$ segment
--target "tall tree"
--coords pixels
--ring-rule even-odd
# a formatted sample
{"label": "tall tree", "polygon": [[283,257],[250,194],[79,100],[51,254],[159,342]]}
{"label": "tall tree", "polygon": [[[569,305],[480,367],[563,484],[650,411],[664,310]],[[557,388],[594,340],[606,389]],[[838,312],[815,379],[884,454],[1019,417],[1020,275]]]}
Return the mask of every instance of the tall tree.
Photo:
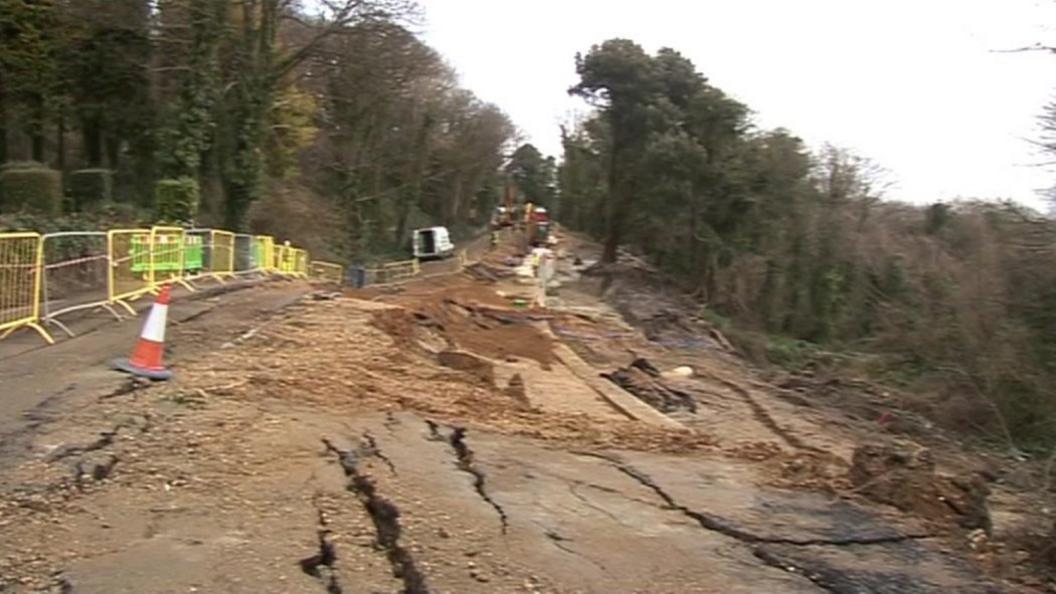
{"label": "tall tree", "polygon": [[518,147],[512,154],[506,167],[506,171],[520,190],[526,200],[540,206],[553,207],[556,197],[556,163],[552,157],[544,157],[534,145],[527,143]]}
{"label": "tall tree", "polygon": [[639,45],[627,39],[612,39],[594,47],[584,56],[576,55],[576,69],[581,81],[570,89],[570,93],[584,98],[599,108],[610,129],[609,161],[607,169],[606,234],[602,259],[606,262],[615,262],[618,247],[622,241],[632,200],[638,186],[638,174],[648,136],[648,126],[657,88],[654,63]]}

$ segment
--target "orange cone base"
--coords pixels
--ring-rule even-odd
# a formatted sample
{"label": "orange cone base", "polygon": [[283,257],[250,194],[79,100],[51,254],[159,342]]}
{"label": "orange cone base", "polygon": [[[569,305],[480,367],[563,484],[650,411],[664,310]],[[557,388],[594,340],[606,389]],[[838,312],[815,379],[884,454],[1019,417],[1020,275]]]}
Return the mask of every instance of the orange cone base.
{"label": "orange cone base", "polygon": [[111,362],[111,366],[116,370],[122,371],[138,377],[142,377],[157,381],[163,381],[171,379],[173,374],[170,370],[162,368],[148,368],[139,366],[134,364],[127,359],[116,359]]}

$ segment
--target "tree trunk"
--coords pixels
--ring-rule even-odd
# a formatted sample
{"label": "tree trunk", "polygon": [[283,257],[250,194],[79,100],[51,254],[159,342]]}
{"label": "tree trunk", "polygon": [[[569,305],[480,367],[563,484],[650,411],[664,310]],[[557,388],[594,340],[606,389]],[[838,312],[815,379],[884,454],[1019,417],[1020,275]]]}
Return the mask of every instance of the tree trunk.
{"label": "tree trunk", "polygon": [[619,179],[619,166],[616,139],[614,138],[608,173],[608,186],[607,190],[605,240],[601,263],[615,263],[622,234],[623,203],[622,196],[625,190]]}
{"label": "tree trunk", "polygon": [[226,192],[225,201],[224,228],[233,231],[242,231],[244,228],[246,212],[249,204],[252,200],[253,190],[248,185],[239,181],[229,179],[225,184]]}
{"label": "tree trunk", "polygon": [[38,96],[34,101],[29,129],[29,134],[31,138],[31,159],[40,163],[44,163],[45,147],[44,129],[45,115],[44,99]]}
{"label": "tree trunk", "polygon": [[84,147],[86,163],[89,168],[98,168],[102,166],[102,158],[103,154],[102,147],[101,121],[97,114],[89,117],[82,118],[81,125]]}
{"label": "tree trunk", "polygon": [[7,122],[6,99],[0,92],[0,164],[5,163],[8,159],[8,135]]}
{"label": "tree trunk", "polygon": [[45,140],[43,134],[39,132],[34,132],[31,136],[31,160],[43,163],[45,154],[44,147]]}
{"label": "tree trunk", "polygon": [[65,134],[66,134],[65,117],[64,111],[60,110],[58,114],[56,139],[57,143],[57,168],[61,171],[65,171],[66,165]]}
{"label": "tree trunk", "polygon": [[119,168],[120,152],[120,139],[114,136],[107,136],[105,143],[107,156],[108,165],[109,169],[115,171]]}

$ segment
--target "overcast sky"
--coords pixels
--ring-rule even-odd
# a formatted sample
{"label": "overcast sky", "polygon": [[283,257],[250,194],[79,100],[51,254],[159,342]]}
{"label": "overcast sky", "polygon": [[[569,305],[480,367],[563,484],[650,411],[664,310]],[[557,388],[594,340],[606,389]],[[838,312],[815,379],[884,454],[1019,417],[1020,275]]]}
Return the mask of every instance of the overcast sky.
{"label": "overcast sky", "polygon": [[1035,190],[1056,181],[1056,175],[1035,167],[1043,160],[1028,141],[1037,136],[1037,116],[1043,104],[1056,95],[1056,57],[1040,53],[1000,53],[993,51],[1056,40],[1056,2],[1049,0],[650,0],[420,0],[425,10],[424,37],[458,70],[465,86],[505,110],[531,142],[547,153],[559,156],[559,124],[583,103],[567,96],[566,89],[575,83],[574,54],[608,38],[626,36],[652,52],[666,45],[683,52],[714,84],[752,108],[761,127],[787,127],[815,147],[827,141],[865,155],[890,170],[897,187],[888,193],[893,198],[921,202],[958,197],[1009,197],[1039,206]]}

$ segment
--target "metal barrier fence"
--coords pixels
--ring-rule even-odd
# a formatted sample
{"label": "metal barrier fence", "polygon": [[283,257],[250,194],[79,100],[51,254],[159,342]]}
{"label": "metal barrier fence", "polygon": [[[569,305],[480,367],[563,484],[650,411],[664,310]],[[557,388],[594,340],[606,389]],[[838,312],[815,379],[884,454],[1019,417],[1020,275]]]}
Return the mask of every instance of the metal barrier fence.
{"label": "metal barrier fence", "polygon": [[122,307],[131,315],[136,315],[135,310],[128,303],[153,290],[149,268],[151,263],[147,247],[151,240],[151,231],[147,229],[119,229],[107,231],[107,252],[109,264],[108,285],[108,301],[111,306],[118,305]]}
{"label": "metal barrier fence", "polygon": [[235,234],[226,231],[211,229],[190,229],[185,231],[184,250],[184,280],[191,281],[206,278],[211,278],[221,283],[225,282],[224,277],[234,276],[235,242]]}
{"label": "metal barrier fence", "polygon": [[306,278],[314,270],[337,282],[343,281],[341,265],[322,262],[312,269],[308,252],[285,243],[277,247],[271,236],[236,234],[222,230],[156,226],[151,228],[115,229],[103,232],[62,232],[43,235],[34,232],[0,233],[0,340],[21,328],[32,328],[51,345],[55,341],[42,324],[53,324],[71,337],[75,334],[58,318],[77,311],[102,310],[121,320],[120,307],[131,316],[137,315],[132,302],[168,284],[178,284],[193,292],[192,279],[212,278],[220,282],[237,274],[259,272]]}
{"label": "metal barrier fence", "polygon": [[231,277],[234,273],[235,243],[235,235],[231,232],[213,229],[210,233],[209,256],[209,269],[213,277],[218,281],[223,282],[224,277]]}
{"label": "metal barrier fence", "polygon": [[299,248],[291,248],[292,252],[291,256],[292,264],[292,269],[291,273],[302,278],[308,278],[308,273],[309,257],[307,251]]}
{"label": "metal barrier fence", "polygon": [[195,289],[185,278],[197,275],[202,267],[202,245],[200,236],[192,235],[188,244],[185,229],[178,227],[163,227],[156,226],[151,228],[147,247],[149,264],[146,268],[149,278],[150,291],[155,292],[164,284],[179,284],[193,293]]}
{"label": "metal barrier fence", "polygon": [[257,269],[253,258],[254,246],[254,236],[247,234],[235,234],[233,242],[232,269],[233,273],[237,275],[252,272]]}
{"label": "metal barrier fence", "polygon": [[334,284],[343,284],[344,278],[344,271],[342,265],[321,261],[312,261],[309,266],[308,271],[308,275],[311,279]]}
{"label": "metal barrier fence", "polygon": [[294,249],[287,245],[281,244],[274,246],[273,270],[282,274],[294,274]]}
{"label": "metal barrier fence", "polygon": [[274,238],[270,236],[256,236],[257,243],[256,247],[257,253],[256,252],[257,261],[261,270],[267,272],[277,272],[278,270],[275,265],[275,247]]}
{"label": "metal barrier fence", "polygon": [[4,338],[20,328],[30,328],[38,332],[50,345],[55,341],[40,324],[40,303],[43,249],[42,235],[36,233],[2,233],[0,237],[0,339]]}
{"label": "metal barrier fence", "polygon": [[58,318],[74,312],[89,310],[107,311],[118,320],[123,319],[112,306],[109,297],[110,261],[108,255],[108,234],[104,232],[59,232],[42,235],[42,322],[59,328],[71,337],[75,334]]}
{"label": "metal barrier fence", "polygon": [[357,272],[360,278],[356,280],[355,284],[362,287],[381,284],[395,283],[416,276],[421,272],[419,259],[386,263],[379,267],[369,268],[358,268]]}

